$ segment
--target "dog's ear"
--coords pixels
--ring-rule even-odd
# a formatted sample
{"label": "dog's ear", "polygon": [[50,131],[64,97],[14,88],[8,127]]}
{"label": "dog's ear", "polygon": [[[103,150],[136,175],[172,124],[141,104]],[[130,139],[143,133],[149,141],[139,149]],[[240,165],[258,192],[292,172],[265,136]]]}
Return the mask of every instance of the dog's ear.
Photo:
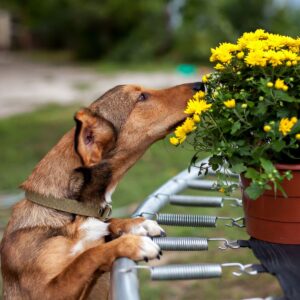
{"label": "dog's ear", "polygon": [[108,151],[113,148],[114,143],[115,145],[116,136],[113,125],[109,122],[101,117],[92,113],[88,108],[85,108],[80,110],[76,113],[74,118],[76,123],[75,137],[74,142],[75,150],[80,157],[84,166],[90,166],[94,165],[98,163],[103,159],[103,155]]}

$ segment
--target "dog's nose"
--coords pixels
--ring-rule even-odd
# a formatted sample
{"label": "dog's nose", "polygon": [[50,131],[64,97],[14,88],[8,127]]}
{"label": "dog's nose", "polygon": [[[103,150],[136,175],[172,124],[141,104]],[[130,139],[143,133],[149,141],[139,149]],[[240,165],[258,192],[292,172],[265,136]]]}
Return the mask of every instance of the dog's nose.
{"label": "dog's nose", "polygon": [[195,92],[201,91],[205,91],[205,87],[203,83],[201,82],[195,82],[192,87],[193,91],[197,91]]}

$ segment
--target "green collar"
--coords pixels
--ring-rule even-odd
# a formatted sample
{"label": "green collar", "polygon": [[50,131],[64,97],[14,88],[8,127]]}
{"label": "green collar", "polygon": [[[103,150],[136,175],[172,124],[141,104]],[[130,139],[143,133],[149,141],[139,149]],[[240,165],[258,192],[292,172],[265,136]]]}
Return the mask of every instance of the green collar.
{"label": "green collar", "polygon": [[34,192],[26,191],[25,195],[27,199],[35,203],[43,206],[61,211],[83,216],[94,217],[99,219],[104,220],[108,219],[111,214],[112,209],[111,205],[106,203],[106,206],[103,208],[89,205],[85,203],[76,200],[64,198],[56,198],[49,196],[47,197]]}

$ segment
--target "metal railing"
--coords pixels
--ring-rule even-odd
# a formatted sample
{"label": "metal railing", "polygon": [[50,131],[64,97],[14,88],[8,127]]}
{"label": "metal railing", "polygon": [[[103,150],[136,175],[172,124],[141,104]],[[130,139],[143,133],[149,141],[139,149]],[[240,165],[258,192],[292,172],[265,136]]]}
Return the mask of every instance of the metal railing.
{"label": "metal railing", "polygon": [[[150,219],[157,218],[158,224],[161,216],[158,213],[165,205],[170,204],[190,206],[215,207],[221,207],[226,200],[230,201],[236,206],[241,206],[240,199],[211,196],[199,196],[175,195],[188,188],[194,188],[204,190],[211,190],[214,184],[214,181],[200,179],[205,176],[200,174],[198,166],[208,163],[208,158],[201,161],[194,167],[183,171],[168,181],[146,198],[144,202],[137,208],[131,217],[136,217],[142,215],[146,218]],[[205,276],[220,276],[222,266],[239,266],[239,271],[244,271],[250,266],[243,266],[239,264],[228,264],[218,265],[214,264],[200,265],[180,265],[176,267],[167,266],[152,268],[145,266],[137,266],[135,262],[127,258],[120,258],[114,263],[112,272],[111,287],[111,296],[112,300],[139,300],[139,283],[137,273],[137,268],[146,268],[150,269],[152,279],[159,278],[156,273],[164,273],[164,270],[171,270],[173,279],[179,279],[180,275],[174,275],[174,270],[190,270],[191,274],[195,278],[195,271],[200,279]],[[197,241],[198,245],[195,246],[195,241],[186,241],[180,242],[176,241],[165,241],[165,246],[171,248],[175,245],[183,250],[188,250],[188,242],[192,248],[207,250],[207,243],[209,239],[204,239]],[[183,221],[192,226],[196,221],[203,222],[207,225],[205,221],[209,223],[208,226],[213,226],[220,217],[204,216],[195,216],[198,221],[186,216],[194,216],[192,215],[184,215]],[[225,217],[222,219],[230,220],[232,225],[241,226],[239,222],[241,218],[235,219]],[[230,244],[227,240],[215,238],[209,240],[221,240],[225,242],[225,247],[234,248],[235,246]],[[177,217],[182,221],[180,215],[173,215],[169,218],[176,223]],[[246,273],[251,275],[252,270]],[[234,274],[242,274],[238,272],[233,272]],[[162,275],[165,279],[169,276]],[[210,175],[216,174],[211,171]],[[234,173],[230,175],[237,177]],[[130,269],[130,273],[125,271]],[[206,217],[210,217],[209,221]]]}

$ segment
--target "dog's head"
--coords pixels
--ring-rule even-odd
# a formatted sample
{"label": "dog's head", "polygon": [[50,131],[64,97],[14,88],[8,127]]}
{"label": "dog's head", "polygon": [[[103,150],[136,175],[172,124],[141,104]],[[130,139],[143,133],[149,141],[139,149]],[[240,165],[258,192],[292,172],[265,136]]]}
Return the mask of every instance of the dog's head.
{"label": "dog's head", "polygon": [[195,92],[203,88],[201,82],[181,85],[166,89],[158,90],[147,89],[139,86],[131,85],[126,85],[118,86],[110,90],[94,102],[87,108],[82,109],[76,113],[75,118],[76,123],[75,138],[75,149],[81,160],[83,167],[78,169],[79,172],[84,173],[85,182],[88,180],[89,184],[83,184],[82,188],[78,189],[83,198],[90,197],[86,194],[96,193],[94,192],[99,189],[99,182],[93,180],[94,175],[91,175],[91,172],[97,175],[106,173],[105,182],[100,183],[105,186],[105,188],[108,193],[113,190],[117,183],[125,172],[139,159],[152,143],[163,138],[174,129],[178,123],[182,122],[186,117],[184,111],[187,102]]}

